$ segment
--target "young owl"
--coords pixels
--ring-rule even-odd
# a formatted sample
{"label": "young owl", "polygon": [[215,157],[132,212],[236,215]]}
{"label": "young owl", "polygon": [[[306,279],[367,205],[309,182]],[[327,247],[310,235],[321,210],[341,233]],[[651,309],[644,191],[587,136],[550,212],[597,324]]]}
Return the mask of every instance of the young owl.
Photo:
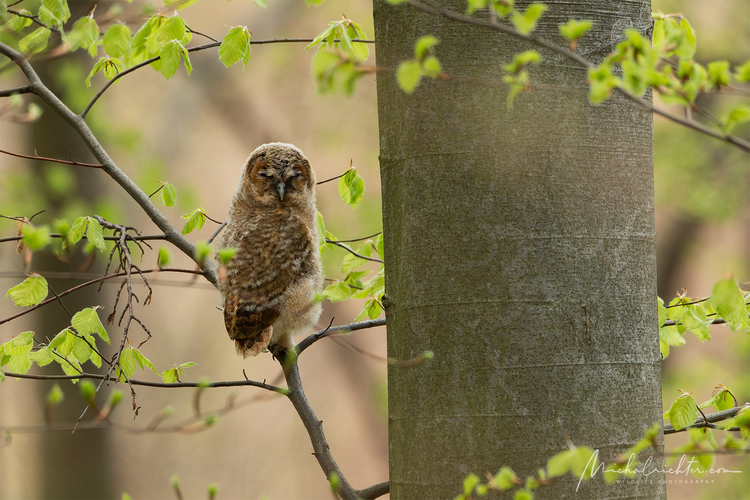
{"label": "young owl", "polygon": [[259,146],[246,161],[228,212],[227,223],[217,243],[217,248],[237,248],[236,252],[220,275],[220,290],[222,294],[225,325],[230,338],[235,341],[237,352],[246,358],[269,348],[275,353],[277,349],[288,350],[294,346],[293,336],[310,328],[316,323],[321,313],[321,305],[315,298],[323,283],[317,227],[317,212],[315,200],[315,174],[303,152],[291,144],[272,143]]}

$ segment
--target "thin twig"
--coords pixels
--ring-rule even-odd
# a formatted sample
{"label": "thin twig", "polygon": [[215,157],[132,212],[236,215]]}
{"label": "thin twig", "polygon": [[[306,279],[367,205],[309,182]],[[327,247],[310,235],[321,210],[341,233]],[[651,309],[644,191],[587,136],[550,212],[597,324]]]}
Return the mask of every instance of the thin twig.
{"label": "thin twig", "polygon": [[[0,325],[6,323],[31,312],[41,307],[54,301],[58,300],[58,297],[63,297],[73,292],[94,284],[117,277],[122,277],[128,274],[125,272],[120,272],[95,279],[81,284],[64,291],[52,298],[47,299],[36,305],[22,311],[12,316],[0,320]],[[184,273],[201,275],[204,273],[199,270],[195,270],[171,268],[163,268],[159,269],[142,270],[141,273],[171,272]]]}
{"label": "thin twig", "polygon": [[20,94],[31,93],[33,92],[33,87],[29,84],[11,89],[4,90],[0,90],[0,97],[7,97]]}
{"label": "thin twig", "polygon": [[37,155],[33,156],[25,155],[11,152],[0,149],[0,153],[16,157],[34,160],[42,161],[46,161],[64,164],[93,168],[102,168],[102,165],[98,164],[94,164],[72,161],[70,161],[53,158],[42,157]]}
{"label": "thin twig", "polygon": [[297,354],[300,354],[314,343],[328,336],[335,334],[341,334],[359,330],[377,327],[386,325],[386,319],[382,318],[381,319],[369,320],[343,325],[326,328],[310,335],[300,342],[296,347]]}
{"label": "thin twig", "polygon": [[[286,389],[265,383],[251,380],[228,381],[212,382],[205,384],[201,382],[193,383],[184,382],[166,383],[162,383],[131,379],[132,385],[163,388],[193,388],[200,387],[211,388],[228,387],[249,386],[261,388],[266,390],[284,395],[288,392]],[[85,372],[78,375],[43,375],[21,374],[5,372],[6,376],[23,379],[40,380],[60,380],[83,379],[92,379],[118,383],[125,383],[117,377]]]}
{"label": "thin twig", "polygon": [[382,264],[385,262],[379,258],[367,257],[360,254],[343,244],[338,241],[334,240],[326,239],[326,243],[329,243],[340,247],[359,258],[370,261],[377,262]]}
{"label": "thin twig", "polygon": [[672,425],[667,424],[663,426],[665,436],[666,435],[686,431],[691,428],[704,427],[706,423],[713,423],[728,419],[733,417],[742,410],[748,407],[750,403],[747,403],[742,406],[738,406],[722,411],[706,415],[705,418],[698,417],[694,423],[679,430],[675,430]]}
{"label": "thin twig", "polygon": [[359,238],[345,240],[337,239],[339,240],[335,240],[340,243],[348,243],[357,242],[373,238],[381,234],[383,232],[381,231],[378,232],[371,235]]}

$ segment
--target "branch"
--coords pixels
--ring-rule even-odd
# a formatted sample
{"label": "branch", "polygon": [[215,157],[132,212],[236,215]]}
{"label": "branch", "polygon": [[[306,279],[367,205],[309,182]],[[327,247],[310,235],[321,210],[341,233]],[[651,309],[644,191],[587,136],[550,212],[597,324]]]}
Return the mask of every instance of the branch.
{"label": "branch", "polygon": [[345,500],[357,500],[359,496],[358,492],[350,485],[334,460],[322,428],[322,423],[315,414],[305,396],[300,379],[296,356],[289,356],[281,355],[279,358],[289,389],[288,397],[294,406],[308,433],[314,450],[313,454],[316,458],[327,479],[334,474],[338,476],[340,484],[336,493]]}
{"label": "branch", "polygon": [[386,319],[382,319],[368,320],[344,325],[326,328],[310,335],[301,341],[296,347],[296,351],[298,355],[300,354],[314,343],[333,334],[339,334],[386,325]]}
{"label": "branch", "polygon": [[7,97],[19,94],[32,93],[32,85],[25,85],[23,86],[11,89],[5,90],[0,91],[0,97]]}
{"label": "branch", "polygon": [[103,170],[119,184],[141,207],[144,211],[166,236],[166,240],[173,244],[194,261],[203,269],[203,273],[207,280],[216,286],[218,278],[214,267],[209,258],[200,263],[196,258],[196,248],[194,244],[184,237],[158,209],[148,197],[115,163],[109,156],[88,126],[84,119],[74,113],[52,92],[45,86],[37,74],[22,54],[5,44],[0,42],[0,53],[8,57],[23,71],[29,82],[33,92],[44,101],[71,126],[76,130],[102,166]]}
{"label": "branch", "polygon": [[[155,240],[165,240],[167,239],[166,235],[147,235],[143,236],[135,235],[128,235],[128,240],[146,241]],[[14,236],[10,237],[6,237],[0,238],[0,243],[23,240],[24,236]],[[65,238],[67,235],[60,233],[50,233],[48,237],[55,238]],[[116,241],[120,238],[116,236],[103,236],[103,240]],[[88,239],[85,234],[81,239],[84,240]]]}
{"label": "branch", "polygon": [[338,241],[326,239],[326,243],[329,243],[340,247],[359,258],[370,261],[377,262],[383,264],[383,260],[377,258],[367,257],[359,254],[347,246]]}
{"label": "branch", "polygon": [[[110,279],[118,277],[124,277],[128,275],[127,271],[104,276],[81,284],[64,291],[51,298],[47,299],[36,305],[28,308],[10,317],[0,320],[0,325],[8,322],[31,312],[43,306],[82,288]],[[160,269],[140,270],[141,273],[169,272],[173,272],[194,274],[203,275],[203,271],[194,270],[171,268]]]}
{"label": "branch", "polygon": [[[104,87],[99,91],[89,103],[79,117],[85,118],[93,105],[111,85],[124,76],[134,71],[150,64],[160,59],[160,56],[156,56],[140,63],[119,73],[106,83]],[[293,43],[310,43],[315,39],[308,39],[294,38],[292,39],[249,40],[249,44]],[[189,52],[195,52],[221,46],[221,42],[217,41],[186,49]],[[352,42],[365,43],[374,43],[374,41],[364,40],[351,40]]]}
{"label": "branch", "polygon": [[358,491],[356,492],[359,498],[366,500],[373,500],[379,497],[389,493],[390,489],[389,486],[389,482],[386,481]]}
{"label": "branch", "polygon": [[[439,15],[457,22],[486,28],[504,33],[509,35],[535,44],[548,49],[569,59],[588,69],[597,68],[594,64],[573,51],[532,35],[523,35],[512,27],[493,22],[473,18],[453,12],[433,4],[428,0],[428,4],[423,4],[416,0],[412,0],[408,3],[413,7],[424,12]],[[746,153],[750,153],[750,142],[743,140],[738,137],[716,131],[697,122],[685,119],[681,117],[656,108],[650,103],[623,89],[618,87],[615,91],[640,106],[669,120],[709,136],[731,144]]]}
{"label": "branch", "polygon": [[[128,382],[134,385],[163,388],[210,388],[227,387],[250,386],[261,388],[273,392],[284,395],[288,395],[289,390],[262,382],[250,380],[224,381],[209,383],[188,383],[184,382],[166,383],[161,383],[130,379]],[[85,379],[95,379],[109,382],[113,382],[127,384],[126,382],[120,381],[118,377],[83,372],[77,375],[39,375],[21,374],[5,372],[6,377],[13,377],[22,379],[43,380],[62,380]]]}
{"label": "branch", "polygon": [[665,435],[677,433],[686,431],[691,428],[709,427],[718,428],[717,426],[706,425],[708,424],[718,422],[733,417],[742,410],[748,407],[750,403],[746,403],[745,405],[732,408],[722,411],[706,415],[705,418],[701,417],[697,418],[694,424],[685,427],[679,430],[675,430],[672,425],[667,424],[663,426],[664,432]]}
{"label": "branch", "polygon": [[68,161],[59,159],[43,157],[37,155],[33,156],[24,155],[3,150],[0,150],[0,152],[12,156],[22,158],[35,160],[42,161],[46,161],[65,164],[72,165],[94,168],[102,168],[102,165],[96,164],[85,163],[73,161]]}

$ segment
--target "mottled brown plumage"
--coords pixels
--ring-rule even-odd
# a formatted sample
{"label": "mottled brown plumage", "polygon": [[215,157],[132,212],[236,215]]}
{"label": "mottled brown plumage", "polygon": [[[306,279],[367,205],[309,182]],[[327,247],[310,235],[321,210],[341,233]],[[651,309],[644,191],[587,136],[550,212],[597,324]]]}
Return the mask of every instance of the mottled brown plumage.
{"label": "mottled brown plumage", "polygon": [[316,227],[317,213],[315,202],[315,174],[303,153],[292,144],[272,143],[258,147],[246,161],[228,213],[227,224],[216,244],[217,248],[235,247],[237,251],[221,274],[220,289],[222,293],[225,324],[230,337],[235,341],[237,352],[245,357],[255,355],[269,347],[286,350],[294,346],[293,335],[313,327],[320,314],[321,306],[314,298],[322,286],[323,280],[319,251],[319,238]]}

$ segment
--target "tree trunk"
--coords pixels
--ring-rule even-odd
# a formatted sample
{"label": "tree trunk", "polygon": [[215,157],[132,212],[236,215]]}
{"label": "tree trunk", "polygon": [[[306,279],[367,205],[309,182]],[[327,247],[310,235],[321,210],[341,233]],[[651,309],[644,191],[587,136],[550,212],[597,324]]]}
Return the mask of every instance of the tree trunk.
{"label": "tree trunk", "polygon": [[[414,58],[414,42],[428,33],[440,39],[436,52],[446,74],[481,79],[483,83],[424,79],[413,95],[403,93],[391,72],[380,72],[377,82],[385,249],[387,266],[386,299],[389,357],[404,361],[430,349],[435,359],[412,367],[389,366],[389,422],[391,494],[393,499],[454,498],[467,474],[493,473],[508,465],[523,479],[545,467],[547,459],[571,444],[599,449],[601,460],[611,461],[637,441],[654,422],[661,422],[660,363],[657,324],[652,136],[652,114],[617,97],[598,107],[588,105],[586,70],[552,53],[502,34],[376,0],[374,7],[378,67],[394,70],[401,61]],[[552,3],[534,35],[565,45],[556,25],[571,18],[594,20],[594,27],[581,41],[578,52],[597,63],[612,49],[626,27],[649,28],[651,6],[646,2],[577,2]],[[578,479],[568,474],[535,491],[536,498],[666,498],[663,476],[652,474],[608,486],[600,474],[576,491]],[[533,89],[520,95],[508,110],[501,68],[517,53],[534,47],[542,56],[541,64],[530,72]],[[465,12],[465,2],[438,2],[456,12]]]}

